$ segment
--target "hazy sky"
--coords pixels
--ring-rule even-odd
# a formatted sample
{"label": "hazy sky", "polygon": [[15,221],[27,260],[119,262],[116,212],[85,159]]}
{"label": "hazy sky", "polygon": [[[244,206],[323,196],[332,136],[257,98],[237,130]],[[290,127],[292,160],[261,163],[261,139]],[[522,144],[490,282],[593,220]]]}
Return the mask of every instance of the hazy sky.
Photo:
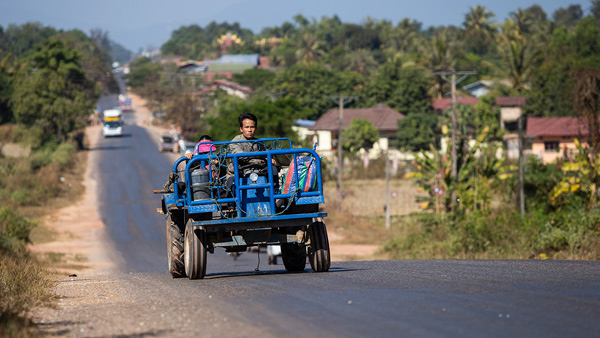
{"label": "hazy sky", "polygon": [[323,16],[331,17],[336,13],[343,22],[361,23],[368,16],[378,19],[386,19],[396,23],[406,17],[423,23],[423,28],[433,25],[461,25],[469,8],[479,4],[483,5],[496,14],[496,20],[505,20],[511,11],[538,3],[550,17],[556,9],[573,4],[580,4],[587,16],[591,0],[395,0],[197,0],[0,0],[0,25],[7,27],[10,23],[19,24],[35,21],[60,29],[78,28],[87,33],[93,28],[100,28],[109,32],[109,37],[134,52],[147,47],[159,47],[168,40],[172,31],[184,25],[195,24],[203,26],[212,21],[223,22],[239,22],[241,26],[258,33],[265,27],[280,25],[286,21],[292,21],[293,16],[299,13],[310,19],[314,18],[318,20]]}

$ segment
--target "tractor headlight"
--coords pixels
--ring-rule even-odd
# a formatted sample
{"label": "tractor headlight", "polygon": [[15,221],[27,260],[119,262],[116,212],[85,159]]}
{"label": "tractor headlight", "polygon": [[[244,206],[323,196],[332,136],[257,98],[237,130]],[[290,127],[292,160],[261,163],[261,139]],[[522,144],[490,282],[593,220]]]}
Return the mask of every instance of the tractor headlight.
{"label": "tractor headlight", "polygon": [[256,173],[251,173],[249,177],[250,181],[254,183],[256,183],[258,179],[258,174]]}

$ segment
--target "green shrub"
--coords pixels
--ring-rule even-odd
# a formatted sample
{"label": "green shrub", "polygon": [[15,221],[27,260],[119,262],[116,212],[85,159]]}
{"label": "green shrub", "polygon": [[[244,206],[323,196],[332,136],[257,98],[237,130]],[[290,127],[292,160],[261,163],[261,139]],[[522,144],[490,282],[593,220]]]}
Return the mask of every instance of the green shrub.
{"label": "green shrub", "polygon": [[26,205],[30,206],[35,205],[39,205],[39,204],[38,200],[34,198],[33,193],[31,190],[18,189],[18,190],[13,191],[10,196],[10,200],[18,203],[21,205]]}
{"label": "green shrub", "polygon": [[64,169],[72,163],[72,159],[74,154],[76,150],[75,146],[71,143],[61,143],[54,151],[51,156],[51,160],[54,165],[60,170]]}
{"label": "green shrub", "polygon": [[3,207],[0,211],[0,251],[5,251],[11,253],[21,253],[24,249],[26,244],[30,242],[29,237],[31,231],[37,224],[36,222],[20,217],[18,214],[7,207]]}
{"label": "green shrub", "polygon": [[45,147],[34,152],[30,158],[30,168],[32,171],[36,171],[43,167],[44,167],[50,164],[52,160],[53,149],[49,147]]}

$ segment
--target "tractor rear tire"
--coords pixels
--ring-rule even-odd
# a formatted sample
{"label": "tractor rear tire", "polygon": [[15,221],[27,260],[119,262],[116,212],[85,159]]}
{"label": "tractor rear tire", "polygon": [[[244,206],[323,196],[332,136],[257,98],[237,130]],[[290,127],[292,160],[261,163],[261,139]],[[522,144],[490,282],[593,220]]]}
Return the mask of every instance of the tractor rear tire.
{"label": "tractor rear tire", "polygon": [[205,277],[206,273],[207,252],[206,243],[206,235],[204,230],[194,230],[190,223],[187,224],[185,233],[184,250],[184,254],[185,272],[189,279],[201,279]]}
{"label": "tractor rear tire", "polygon": [[184,244],[183,237],[178,226],[172,220],[170,215],[168,215],[166,221],[167,248],[168,252],[168,269],[173,278],[185,277],[184,256]]}
{"label": "tractor rear tire", "polygon": [[308,248],[308,255],[311,268],[316,272],[327,272],[330,267],[330,250],[326,227],[323,221],[317,221],[308,226],[308,233],[310,241],[310,245]]}
{"label": "tractor rear tire", "polygon": [[285,243],[281,245],[281,252],[283,263],[287,271],[294,272],[303,271],[306,265],[306,249],[304,245],[300,245],[293,243]]}

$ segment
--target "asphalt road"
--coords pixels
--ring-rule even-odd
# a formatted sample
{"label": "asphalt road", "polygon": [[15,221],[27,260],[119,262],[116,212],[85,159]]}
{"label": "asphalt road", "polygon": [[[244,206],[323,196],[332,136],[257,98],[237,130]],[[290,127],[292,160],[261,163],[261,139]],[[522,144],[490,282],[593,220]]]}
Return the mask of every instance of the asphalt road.
{"label": "asphalt road", "polygon": [[[167,272],[164,216],[157,213],[161,195],[152,195],[152,190],[161,188],[172,165],[173,156],[159,153],[152,135],[145,128],[136,125],[132,115],[125,114],[125,135],[120,138],[102,139],[93,150],[101,153],[100,165],[94,173],[99,183],[100,213],[107,227],[108,241],[121,259],[118,272],[104,278],[118,282],[128,305],[116,303],[105,309],[106,318],[114,318],[98,336],[122,335],[128,330],[110,331],[110,326],[117,328],[131,318],[136,323],[143,321],[135,336],[185,337],[195,335],[207,336],[378,337],[418,336],[422,337],[600,337],[600,263],[568,261],[476,261],[462,260],[334,262],[329,273],[312,273],[309,267],[302,273],[286,273],[282,265],[268,266],[265,254],[247,253],[234,260],[221,250],[208,257],[207,277],[202,280],[172,279]],[[99,316],[91,316],[89,324],[74,324],[98,326]],[[84,335],[93,335],[87,326]]]}

